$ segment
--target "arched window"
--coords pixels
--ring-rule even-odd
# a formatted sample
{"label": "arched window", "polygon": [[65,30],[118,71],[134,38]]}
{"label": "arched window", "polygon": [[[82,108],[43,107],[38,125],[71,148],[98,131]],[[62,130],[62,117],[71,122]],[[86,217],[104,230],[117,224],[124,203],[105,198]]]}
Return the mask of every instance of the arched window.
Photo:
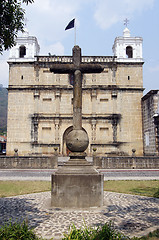
{"label": "arched window", "polygon": [[133,58],[133,48],[131,46],[127,46],[126,49],[126,54],[128,58]]}
{"label": "arched window", "polygon": [[24,58],[24,57],[26,54],[26,47],[24,46],[20,46],[19,51],[19,56],[20,58]]}

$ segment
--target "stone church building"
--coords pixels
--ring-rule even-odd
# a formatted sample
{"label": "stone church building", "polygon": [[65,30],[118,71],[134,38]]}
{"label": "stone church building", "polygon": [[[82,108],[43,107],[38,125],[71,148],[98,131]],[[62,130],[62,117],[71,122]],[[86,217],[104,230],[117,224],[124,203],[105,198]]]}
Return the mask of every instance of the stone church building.
{"label": "stone church building", "polygon": [[[11,49],[8,62],[9,66],[8,106],[7,148],[7,155],[12,155],[18,151],[19,156],[34,155],[51,155],[57,148],[60,155],[67,155],[68,151],[66,147],[66,136],[72,128],[73,100],[73,78],[71,74],[57,74],[50,72],[52,63],[68,63],[72,62],[72,56],[57,56],[53,55],[45,56],[40,56],[39,53],[40,48],[36,37],[30,36],[27,30],[21,36],[17,38],[15,46]],[[143,95],[143,69],[142,46],[142,37],[132,37],[128,28],[125,28],[121,37],[116,37],[113,46],[113,56],[85,56],[82,51],[82,63],[100,63],[104,68],[103,73],[93,74],[82,74],[83,104],[82,109],[83,129],[88,133],[89,139],[89,145],[86,151],[88,156],[91,155],[94,149],[98,153],[106,156],[115,155],[132,155],[132,150],[138,156],[143,156],[143,150],[142,118],[141,103],[141,99]]]}
{"label": "stone church building", "polygon": [[154,155],[159,156],[159,90],[150,90],[146,95],[142,97],[142,101],[143,121],[143,127],[144,139],[143,137],[144,143],[144,155]]}

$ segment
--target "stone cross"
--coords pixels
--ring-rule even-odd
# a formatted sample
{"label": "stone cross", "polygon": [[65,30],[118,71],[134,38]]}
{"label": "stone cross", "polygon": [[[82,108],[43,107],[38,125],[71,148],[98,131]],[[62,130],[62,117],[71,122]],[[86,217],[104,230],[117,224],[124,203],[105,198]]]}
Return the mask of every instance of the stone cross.
{"label": "stone cross", "polygon": [[129,23],[129,20],[126,18],[124,21],[124,25],[127,27]]}
{"label": "stone cross", "polygon": [[78,46],[74,46],[73,51],[73,59],[72,63],[55,63],[51,64],[51,66],[50,71],[55,73],[64,74],[74,74],[73,95],[73,129],[68,136],[66,142],[66,144],[70,151],[75,152],[84,152],[88,146],[88,142],[89,142],[87,134],[83,129],[82,131],[82,74],[85,73],[100,73],[103,71],[103,67],[99,64],[93,63],[82,63],[81,58],[81,48]]}

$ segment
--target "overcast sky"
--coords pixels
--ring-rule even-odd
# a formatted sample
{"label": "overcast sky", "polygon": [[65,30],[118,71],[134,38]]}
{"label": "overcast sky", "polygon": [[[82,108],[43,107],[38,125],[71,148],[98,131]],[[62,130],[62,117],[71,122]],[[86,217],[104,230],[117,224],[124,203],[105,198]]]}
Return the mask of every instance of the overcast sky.
{"label": "overcast sky", "polygon": [[[150,90],[155,89],[159,89],[159,9],[159,0],[44,0],[35,0],[34,4],[25,5],[27,21],[27,28],[31,36],[36,36],[40,45],[40,55],[48,55],[48,53],[59,55],[71,55],[74,44],[74,29],[64,30],[69,21],[76,17],[77,28],[76,31],[76,44],[82,48],[82,55],[96,55],[113,56],[112,48],[115,37],[123,35],[124,25],[124,19],[129,18],[129,23],[128,27],[132,36],[139,36],[143,38],[143,56],[144,60],[143,77],[144,88],[146,93]],[[9,56],[9,52],[5,52],[0,58],[0,69],[1,79],[0,83],[7,88],[8,82],[8,71],[7,60]]]}

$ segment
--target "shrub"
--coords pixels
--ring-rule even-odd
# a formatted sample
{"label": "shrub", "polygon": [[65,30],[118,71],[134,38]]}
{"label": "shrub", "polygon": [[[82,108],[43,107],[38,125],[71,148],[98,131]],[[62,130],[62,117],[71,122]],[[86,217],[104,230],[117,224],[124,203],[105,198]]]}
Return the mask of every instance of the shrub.
{"label": "shrub", "polygon": [[107,223],[109,224],[105,224],[97,229],[96,232],[95,236],[94,236],[93,240],[123,240],[130,239],[117,231],[112,227],[111,223]]}
{"label": "shrub", "polygon": [[10,221],[7,225],[7,222],[4,226],[0,226],[0,239],[7,240],[11,239],[14,240],[37,240],[39,239],[35,234],[32,229],[29,229],[29,228],[25,221],[22,223],[13,223]]}
{"label": "shrub", "polygon": [[125,236],[118,232],[113,228],[111,223],[106,223],[102,226],[100,226],[95,229],[95,228],[88,227],[87,229],[86,225],[82,230],[82,228],[78,229],[73,225],[70,229],[70,232],[67,234],[65,234],[63,240],[72,240],[70,239],[79,240],[125,240],[129,239],[129,238]]}

